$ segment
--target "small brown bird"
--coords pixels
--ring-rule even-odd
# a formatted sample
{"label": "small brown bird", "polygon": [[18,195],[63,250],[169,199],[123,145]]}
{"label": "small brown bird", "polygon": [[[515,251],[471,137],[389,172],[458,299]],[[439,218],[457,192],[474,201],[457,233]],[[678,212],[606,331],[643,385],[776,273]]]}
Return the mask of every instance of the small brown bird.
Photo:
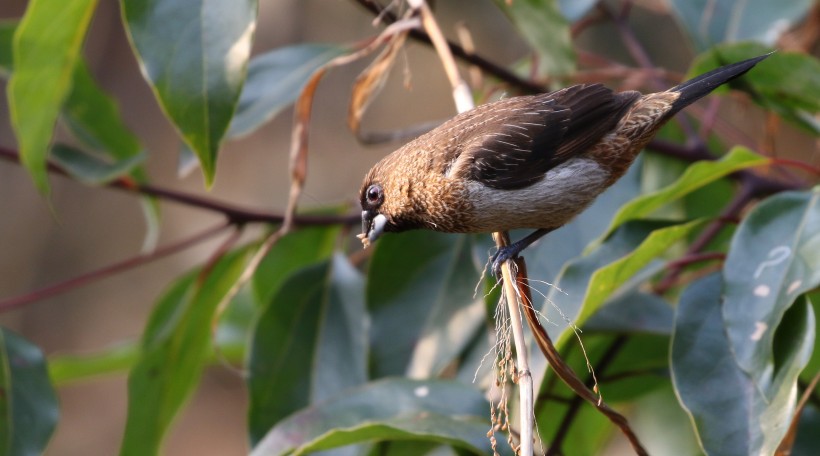
{"label": "small brown bird", "polygon": [[635,91],[616,93],[600,84],[577,85],[551,93],[510,98],[480,106],[455,117],[390,154],[374,166],[365,177],[360,193],[363,232],[359,237],[366,247],[384,233],[418,229],[460,233],[481,233],[533,227],[536,231],[496,253],[493,259],[493,270],[547,233],[566,224],[625,173],[637,155],[664,123],[683,108],[708,94],[719,86],[744,74],[768,54],[716,69],[663,92],[644,95]]}

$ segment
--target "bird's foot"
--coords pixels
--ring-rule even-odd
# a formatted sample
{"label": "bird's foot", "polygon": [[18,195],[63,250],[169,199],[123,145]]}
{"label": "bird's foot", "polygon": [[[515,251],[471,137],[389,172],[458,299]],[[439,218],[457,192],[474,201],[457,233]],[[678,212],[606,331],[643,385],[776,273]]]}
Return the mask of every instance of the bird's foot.
{"label": "bird's foot", "polygon": [[513,244],[504,247],[500,247],[491,258],[492,271],[495,277],[498,279],[502,277],[501,267],[508,260],[517,258],[521,250],[520,246]]}

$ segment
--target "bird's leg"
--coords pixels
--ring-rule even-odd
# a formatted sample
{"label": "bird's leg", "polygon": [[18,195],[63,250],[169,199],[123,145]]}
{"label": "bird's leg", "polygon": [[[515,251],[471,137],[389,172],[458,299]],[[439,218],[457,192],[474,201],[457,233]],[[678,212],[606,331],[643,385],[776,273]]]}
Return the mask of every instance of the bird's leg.
{"label": "bird's leg", "polygon": [[504,262],[510,259],[516,258],[520,252],[548,233],[554,230],[554,228],[543,228],[537,230],[518,241],[515,242],[507,246],[499,248],[497,252],[492,257],[492,271],[496,277],[501,277],[501,267]]}

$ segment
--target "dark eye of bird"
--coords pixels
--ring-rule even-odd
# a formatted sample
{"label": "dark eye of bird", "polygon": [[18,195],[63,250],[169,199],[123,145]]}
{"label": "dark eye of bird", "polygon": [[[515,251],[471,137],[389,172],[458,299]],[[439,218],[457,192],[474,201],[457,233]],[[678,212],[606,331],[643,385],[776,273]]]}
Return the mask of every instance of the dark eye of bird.
{"label": "dark eye of bird", "polygon": [[368,203],[372,205],[380,204],[383,200],[383,191],[380,185],[376,184],[372,184],[374,185],[369,186],[366,192],[366,198]]}

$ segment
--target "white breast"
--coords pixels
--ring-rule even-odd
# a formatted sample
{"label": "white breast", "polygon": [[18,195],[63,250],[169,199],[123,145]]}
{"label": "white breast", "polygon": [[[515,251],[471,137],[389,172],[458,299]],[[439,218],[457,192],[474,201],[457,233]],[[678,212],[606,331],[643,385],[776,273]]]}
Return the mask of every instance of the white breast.
{"label": "white breast", "polygon": [[605,188],[610,174],[593,160],[582,158],[574,158],[549,171],[541,181],[524,188],[513,190],[501,190],[488,187],[476,182],[470,182],[467,188],[474,206],[474,215],[477,222],[477,232],[485,232],[526,228],[551,228],[564,225],[589,205]]}

